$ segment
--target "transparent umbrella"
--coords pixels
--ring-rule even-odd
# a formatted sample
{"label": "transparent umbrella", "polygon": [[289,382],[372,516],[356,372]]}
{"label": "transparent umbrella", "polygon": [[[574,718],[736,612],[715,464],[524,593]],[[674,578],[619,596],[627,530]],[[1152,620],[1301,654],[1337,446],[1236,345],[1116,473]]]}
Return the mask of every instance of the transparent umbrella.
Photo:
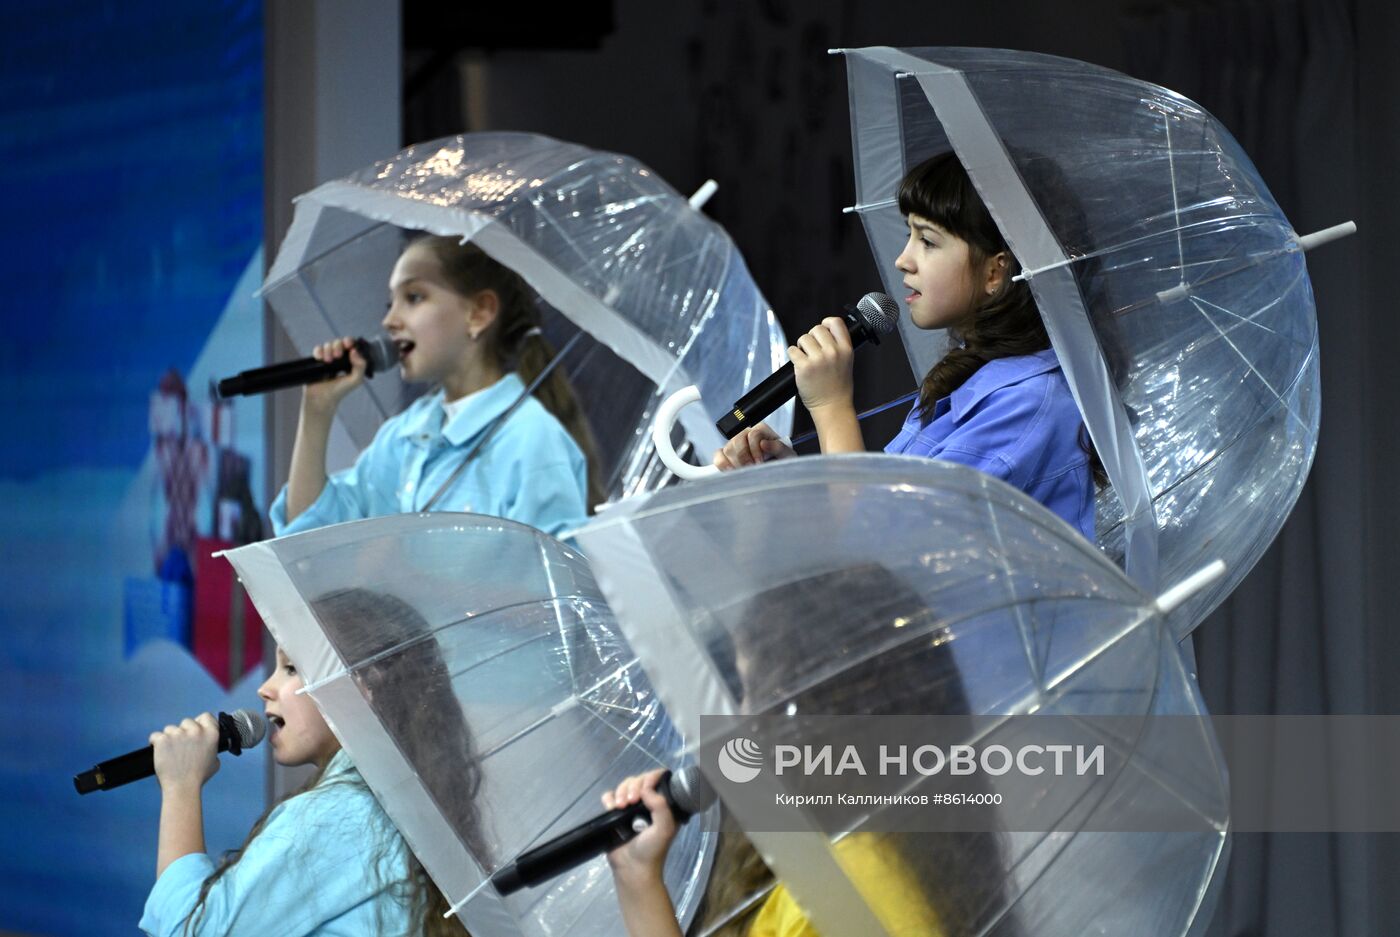
{"label": "transparent umbrella", "polygon": [[[502,898],[489,884],[490,875],[528,849],[599,813],[600,794],[629,773],[682,765],[683,746],[597,590],[588,566],[577,552],[531,527],[477,515],[438,513],[385,517],[343,524],[240,548],[227,553],[273,635],[296,663],[311,697],[412,849],[473,935],[615,935],[623,930],[610,875],[601,857],[545,884]],[[666,867],[666,883],[683,919],[693,915],[713,850],[712,823],[689,823]]]}
{"label": "transparent umbrella", "polygon": [[[658,401],[676,388],[698,384],[706,405],[685,418],[684,433],[703,461],[722,440],[712,423],[732,401],[785,360],[786,340],[729,236],[652,171],[634,159],[533,134],[478,132],[419,144],[339,181],[328,182],[299,197],[292,225],[268,273],[263,293],[292,340],[303,352],[335,335],[375,335],[383,316],[389,274],[410,230],[460,236],[519,273],[542,298],[543,330],[557,349],[582,334],[560,364],[577,391],[596,438],[606,493],[613,497],[646,488],[658,480],[645,432]],[[379,375],[344,403],[340,416],[357,446],[367,445],[383,419],[401,410],[417,389],[405,387],[396,373]],[[778,417],[785,426],[790,409]]]}
{"label": "transparent umbrella", "polygon": [[[899,895],[871,884],[840,843],[891,826],[881,807],[836,825],[819,809],[802,814],[799,828],[778,833],[752,800],[736,801],[717,760],[699,759],[749,838],[825,934],[910,934],[911,907],[926,907],[944,935],[1182,934],[1210,920],[1213,872],[1227,851],[1228,800],[1225,774],[1195,686],[1178,653],[1164,609],[1175,607],[1181,595],[1154,601],[1099,551],[1042,506],[998,480],[953,463],[864,454],[781,461],[628,500],[577,533],[624,633],[692,749],[724,742],[707,716],[782,716],[747,724],[747,737],[765,752],[783,740],[794,716],[822,715],[819,726],[803,723],[802,744],[840,748],[861,736],[871,716],[1020,714],[1023,719],[1117,715],[1135,720],[1131,743],[1111,748],[1111,768],[1091,792],[1039,827],[881,836],[882,868],[901,866]],[[1157,791],[1200,821],[1192,831],[1110,833],[1108,817],[1134,806]],[[802,791],[800,775],[760,774],[760,804]],[[1047,776],[1026,794],[1037,804],[1054,804],[1056,781]],[[993,719],[992,734],[1025,722]],[[1170,714],[1177,731],[1161,733]]]}
{"label": "transparent umbrella", "polygon": [[[907,234],[893,197],[902,174],[928,157],[952,149],[963,163],[1023,268],[1112,487],[1099,499],[1099,542],[1144,589],[1173,580],[1217,557],[1229,563],[1229,575],[1193,598],[1176,625],[1185,634],[1229,593],[1270,544],[1297,499],[1313,458],[1318,430],[1317,334],[1314,301],[1301,250],[1311,243],[1295,233],[1245,153],[1211,114],[1174,92],[1083,62],[1032,53],[960,48],[846,50],[859,213],[891,293],[899,277],[886,261],[896,256]],[[943,338],[903,323],[903,335],[914,372],[921,376],[943,351]]]}

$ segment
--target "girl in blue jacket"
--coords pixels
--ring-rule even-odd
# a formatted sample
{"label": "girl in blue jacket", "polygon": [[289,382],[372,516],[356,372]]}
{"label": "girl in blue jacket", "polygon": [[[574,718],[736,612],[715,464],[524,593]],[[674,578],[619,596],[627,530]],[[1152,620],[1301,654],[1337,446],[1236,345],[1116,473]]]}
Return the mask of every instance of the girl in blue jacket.
{"label": "girl in blue jacket", "polygon": [[398,347],[403,380],[439,386],[387,422],[349,470],[327,477],[326,450],[334,414],[342,399],[363,382],[367,363],[346,337],[318,346],[313,354],[323,361],[349,355],[353,370],[343,377],[305,387],[288,483],[270,510],[277,536],[344,521],[427,509],[464,511],[506,517],[556,535],[581,523],[597,499],[597,480],[589,481],[592,446],[585,420],[562,374],[556,370],[496,428],[492,428],[554,356],[537,325],[533,295],[521,278],[470,243],[461,245],[456,238],[431,236],[413,240],[396,263],[389,282],[390,303],[382,325]]}
{"label": "girl in blue jacket", "polygon": [[[909,227],[908,242],[894,262],[910,292],[904,297],[913,324],[922,329],[946,329],[953,343],[923,379],[918,398],[898,435],[885,447],[885,452],[941,458],[966,464],[1006,481],[1041,502],[1093,541],[1095,484],[1103,475],[1027,282],[1012,280],[1021,268],[961,164],[951,152],[931,158],[910,171],[900,184],[897,201]],[[843,319],[830,316],[790,347],[800,397],[811,415],[823,454],[866,450],[853,404],[852,343]],[[795,454],[770,427],[762,423],[737,435],[714,457],[717,467],[728,469]]]}
{"label": "girl in blue jacket", "polygon": [[[217,770],[218,725],[208,712],[150,735],[162,795],[156,879],[139,926],[153,937],[192,935],[356,935],[464,937],[468,932],[455,917],[447,917],[448,904],[377,801],[310,696],[298,692],[304,684],[294,664],[279,647],[274,671],[257,691],[264,704],[273,758],[283,766],[315,765],[317,770],[306,786],[273,807],[254,826],[242,847],[219,862],[205,852],[202,817],[202,786]],[[451,678],[436,643],[406,640],[427,632],[415,610],[395,597],[352,588],[314,600],[312,609],[331,634],[378,659],[353,675],[375,716],[399,744],[456,834],[480,849],[475,801],[478,784],[471,734],[451,691]],[[458,760],[435,757],[443,750],[459,753]]]}

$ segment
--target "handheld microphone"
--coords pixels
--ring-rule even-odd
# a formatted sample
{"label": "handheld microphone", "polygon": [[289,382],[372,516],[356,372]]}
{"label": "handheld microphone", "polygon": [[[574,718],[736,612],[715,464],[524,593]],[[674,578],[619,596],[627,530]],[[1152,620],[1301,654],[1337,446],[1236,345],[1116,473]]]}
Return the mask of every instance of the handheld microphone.
{"label": "handheld microphone", "polygon": [[[257,394],[319,382],[352,371],[352,365],[348,353],[328,362],[309,357],[244,371],[236,375],[217,382],[216,389],[219,398]],[[399,359],[399,347],[387,338],[380,337],[370,340],[359,338],[355,340],[355,347],[367,361],[366,377],[370,377],[393,366]]]}
{"label": "handheld microphone", "polygon": [[[795,395],[797,390],[793,364],[788,362],[735,403],[728,413],[716,422],[716,427],[727,439],[731,439],[742,430],[759,422]],[[899,313],[898,304],[886,294],[873,291],[862,297],[855,307],[843,314],[854,348],[868,342],[879,344],[879,335],[889,333],[896,325]]]}
{"label": "handheld microphone", "polygon": [[[606,812],[517,857],[513,862],[495,872],[490,880],[502,897],[524,888],[535,886],[632,839],[650,825],[650,813],[645,804],[639,802],[628,807]],[[692,765],[675,773],[665,772],[656,788],[666,799],[678,823],[683,823],[709,807],[716,800],[716,793],[703,776],[698,766]]]}
{"label": "handheld microphone", "polygon": [[[154,774],[153,749],[150,745],[98,764],[94,768],[74,776],[74,786],[79,794],[87,794],[97,790],[109,790]],[[220,711],[217,718],[220,730],[218,751],[240,755],[244,748],[254,747],[263,740],[267,725],[259,713],[246,709],[240,709],[231,715]]]}

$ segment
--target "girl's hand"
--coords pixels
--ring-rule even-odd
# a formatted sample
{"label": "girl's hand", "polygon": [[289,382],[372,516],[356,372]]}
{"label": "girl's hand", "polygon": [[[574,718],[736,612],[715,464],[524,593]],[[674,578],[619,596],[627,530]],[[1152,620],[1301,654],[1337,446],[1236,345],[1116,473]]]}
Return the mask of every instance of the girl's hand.
{"label": "girl's hand", "polygon": [[796,344],[788,349],[793,364],[799,394],[809,413],[833,405],[851,407],[853,398],[853,381],[852,366],[854,349],[844,320],[839,317],[828,317],[798,340]]}
{"label": "girl's hand", "polygon": [[677,826],[665,797],[656,790],[656,785],[665,769],[656,769],[641,775],[629,777],[618,785],[614,791],[604,792],[602,802],[606,810],[619,809],[641,802],[648,808],[651,818],[650,826],[628,842],[616,847],[607,853],[609,863],[620,886],[655,883],[662,881],[662,870],[670,845],[676,834]]}
{"label": "girl's hand", "polygon": [[774,459],[784,458],[796,455],[795,451],[783,441],[781,437],[764,422],[743,430],[733,438],[720,450],[715,453],[712,464],[725,471]]}
{"label": "girl's hand", "polygon": [[368,362],[355,347],[355,340],[347,336],[316,346],[311,355],[322,362],[333,361],[348,354],[352,367],[349,373],[335,378],[306,385],[303,391],[303,410],[325,417],[333,415],[339,404],[348,394],[363,383]]}
{"label": "girl's hand", "polygon": [[156,774],[163,791],[178,789],[200,789],[219,769],[217,754],[219,728],[215,717],[206,711],[196,718],[186,718],[178,725],[167,726],[163,731],[152,733],[149,738]]}

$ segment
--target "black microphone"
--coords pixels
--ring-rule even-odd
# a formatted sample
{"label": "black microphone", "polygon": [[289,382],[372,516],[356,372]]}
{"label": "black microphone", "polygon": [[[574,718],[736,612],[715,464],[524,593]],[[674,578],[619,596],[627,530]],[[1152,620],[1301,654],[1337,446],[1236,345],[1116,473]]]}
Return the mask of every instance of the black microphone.
{"label": "black microphone", "polygon": [[[325,362],[309,357],[249,370],[217,382],[216,389],[219,398],[257,394],[314,383],[352,371],[351,356],[347,353],[331,361]],[[399,347],[387,338],[382,337],[370,340],[357,337],[354,346],[367,360],[366,376],[370,377],[393,366],[399,359]]]}
{"label": "black microphone", "polygon": [[[797,390],[793,364],[788,362],[735,403],[729,412],[716,422],[716,426],[726,439],[731,439],[744,429],[758,423],[795,395]],[[873,291],[862,297],[855,307],[842,315],[855,348],[869,341],[879,345],[879,335],[888,333],[894,329],[899,315],[898,304],[886,294]]]}
{"label": "black microphone", "polygon": [[[97,764],[94,768],[74,776],[74,786],[79,794],[87,794],[97,790],[109,790],[154,774],[153,747],[149,746]],[[263,740],[267,725],[259,713],[246,709],[240,709],[231,715],[220,711],[217,718],[220,730],[218,751],[240,755],[244,748],[254,747]]]}
{"label": "black microphone", "polygon": [[[606,812],[517,857],[514,861],[493,874],[491,882],[503,897],[526,887],[532,887],[629,841],[650,825],[650,812],[643,802]],[[716,793],[703,776],[698,766],[692,765],[675,773],[665,772],[656,787],[666,799],[678,823],[685,823],[690,817],[707,809],[716,800]]]}

